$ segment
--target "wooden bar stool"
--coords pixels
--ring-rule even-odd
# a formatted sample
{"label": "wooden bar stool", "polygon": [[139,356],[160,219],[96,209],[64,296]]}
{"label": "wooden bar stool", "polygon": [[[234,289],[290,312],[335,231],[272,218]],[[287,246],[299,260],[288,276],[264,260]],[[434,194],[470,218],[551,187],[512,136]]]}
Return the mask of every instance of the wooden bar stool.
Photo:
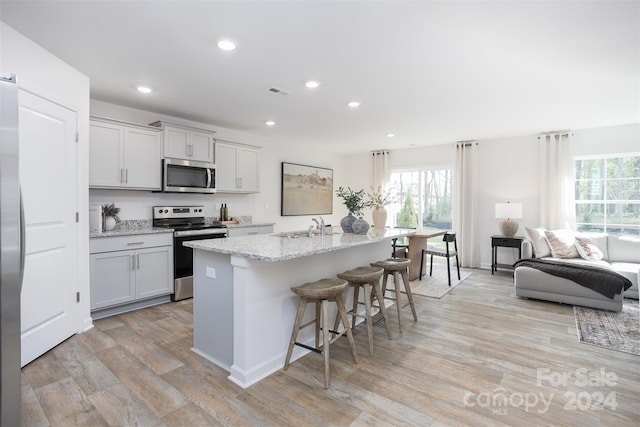
{"label": "wooden bar stool", "polygon": [[[414,319],[417,322],[417,317],[412,294],[408,278],[407,270],[411,261],[410,259],[392,258],[376,262],[371,264],[372,266],[384,268],[384,276],[382,290],[383,299],[378,298],[379,305],[384,307],[384,299],[392,300],[396,302],[398,317],[399,329],[402,334],[402,326],[401,309],[409,305],[411,308]],[[387,286],[388,275],[394,276],[395,298],[386,296]],[[401,292],[400,287],[400,278],[402,278],[408,302],[401,306],[400,301]]]}
{"label": "wooden bar stool", "polygon": [[[348,286],[346,280],[336,279],[322,279],[317,281],[290,288],[293,292],[300,296],[298,307],[290,341],[284,366],[284,370],[288,369],[291,356],[295,345],[305,348],[314,352],[324,354],[325,378],[325,388],[329,388],[329,346],[341,336],[346,333],[351,347],[354,362],[358,363],[357,353],[344,302],[344,294]],[[345,329],[341,332],[331,331],[328,315],[328,302],[336,302],[338,310],[336,320],[341,319]],[[299,331],[304,328],[315,323],[315,348],[296,341]],[[302,321],[308,301],[316,303],[316,311],[315,318],[302,325]],[[322,349],[320,349],[319,336],[321,328],[323,337]],[[330,332],[335,335],[331,340]],[[322,327],[319,325],[322,320]]]}
{"label": "wooden bar stool", "polygon": [[[341,279],[347,280],[353,288],[353,307],[347,314],[352,316],[352,328],[355,327],[356,317],[363,317],[366,321],[367,325],[370,355],[374,355],[373,338],[373,321],[371,312],[372,304],[372,295],[374,294],[380,298],[383,296],[380,286],[380,278],[384,271],[381,267],[362,266],[351,270],[346,271],[337,275]],[[363,315],[358,313],[359,299],[359,290],[361,286],[364,288],[364,296],[365,314]],[[390,329],[387,322],[387,317],[386,310],[383,304],[379,307],[383,317],[378,321],[384,321],[389,340],[392,339]],[[338,318],[336,318],[334,328],[336,331],[338,326]]]}

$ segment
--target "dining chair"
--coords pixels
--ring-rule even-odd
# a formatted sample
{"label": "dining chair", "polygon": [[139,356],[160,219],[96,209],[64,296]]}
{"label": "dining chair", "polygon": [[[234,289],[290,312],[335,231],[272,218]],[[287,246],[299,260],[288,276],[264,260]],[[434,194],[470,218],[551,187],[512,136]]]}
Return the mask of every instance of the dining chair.
{"label": "dining chair", "polygon": [[408,244],[398,244],[397,242],[398,238],[393,238],[392,241],[392,253],[391,257],[394,258],[398,258],[398,254],[403,255],[400,257],[404,258],[408,258]]}
{"label": "dining chair", "polygon": [[[443,242],[445,242],[445,248],[436,247],[427,245],[427,249],[422,249],[420,269],[419,280],[422,280],[423,266],[425,255],[430,255],[430,270],[429,275],[432,276],[433,264],[433,257],[438,256],[445,257],[447,263],[448,285],[451,286],[450,258],[455,257],[457,270],[458,280],[460,280],[460,272],[456,237],[456,233],[445,233],[443,237]],[[449,244],[453,244],[453,249],[452,251]]]}

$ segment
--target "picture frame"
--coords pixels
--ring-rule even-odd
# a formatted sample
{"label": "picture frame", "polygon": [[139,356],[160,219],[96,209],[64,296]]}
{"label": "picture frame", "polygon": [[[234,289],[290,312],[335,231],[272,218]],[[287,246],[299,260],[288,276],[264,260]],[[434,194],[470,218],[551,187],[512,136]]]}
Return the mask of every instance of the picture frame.
{"label": "picture frame", "polygon": [[282,162],[281,187],[281,216],[287,216],[310,215],[327,215],[333,213],[333,170],[326,168],[286,162]]}

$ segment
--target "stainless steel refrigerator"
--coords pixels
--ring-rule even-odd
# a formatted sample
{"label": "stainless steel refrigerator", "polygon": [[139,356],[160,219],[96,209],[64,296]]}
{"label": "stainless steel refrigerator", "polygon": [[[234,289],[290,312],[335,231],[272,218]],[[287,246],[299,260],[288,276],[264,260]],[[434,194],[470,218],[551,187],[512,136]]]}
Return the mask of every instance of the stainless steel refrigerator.
{"label": "stainless steel refrigerator", "polygon": [[0,427],[21,426],[21,351],[20,300],[24,268],[24,236],[19,176],[18,111],[18,89],[15,76],[8,78],[0,77],[0,254],[0,417]]}

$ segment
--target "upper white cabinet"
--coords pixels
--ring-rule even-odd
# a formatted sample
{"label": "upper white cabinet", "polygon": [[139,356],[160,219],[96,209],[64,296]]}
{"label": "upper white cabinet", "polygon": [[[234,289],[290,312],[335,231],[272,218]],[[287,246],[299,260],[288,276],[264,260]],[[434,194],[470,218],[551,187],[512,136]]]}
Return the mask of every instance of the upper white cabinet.
{"label": "upper white cabinet", "polygon": [[163,128],[164,140],[164,157],[205,162],[214,163],[214,137],[213,132],[179,125],[163,121],[151,123],[151,126],[157,126]]}
{"label": "upper white cabinet", "polygon": [[216,187],[218,192],[245,193],[259,192],[259,147],[244,145],[220,140],[216,140],[215,145],[215,153],[217,174],[216,181]]}
{"label": "upper white cabinet", "polygon": [[151,127],[138,125],[106,119],[92,117],[90,123],[90,178],[89,183],[91,188],[119,188],[149,190],[161,190],[162,135],[160,131]]}

